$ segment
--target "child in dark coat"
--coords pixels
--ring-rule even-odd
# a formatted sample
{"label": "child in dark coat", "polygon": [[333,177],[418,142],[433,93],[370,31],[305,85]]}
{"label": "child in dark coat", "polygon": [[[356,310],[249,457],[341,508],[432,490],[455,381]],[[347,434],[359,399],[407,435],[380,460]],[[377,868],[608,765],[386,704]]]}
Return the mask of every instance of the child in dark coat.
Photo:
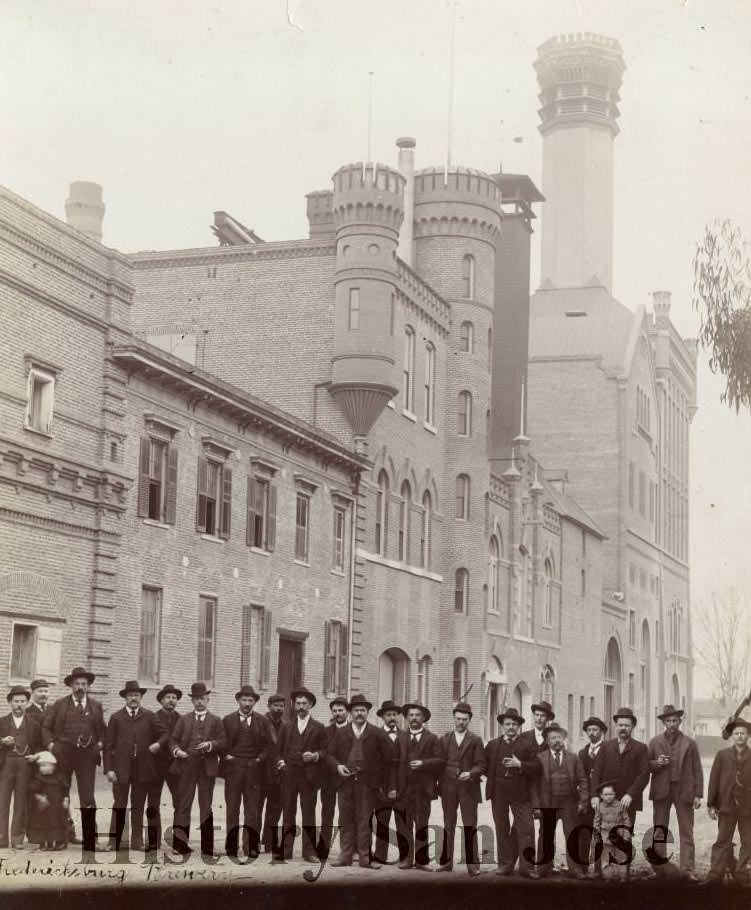
{"label": "child in dark coat", "polygon": [[599,787],[600,802],[594,817],[593,827],[601,839],[603,846],[601,861],[603,877],[618,881],[627,878],[630,864],[624,850],[614,842],[612,835],[613,829],[619,829],[617,833],[619,839],[623,842],[631,841],[630,822],[626,809],[622,808],[616,797],[614,781],[605,781]]}
{"label": "child in dark coat", "polygon": [[67,844],[67,826],[69,799],[69,789],[55,757],[51,752],[43,751],[36,756],[36,772],[29,785],[28,842],[39,844],[39,849],[62,850]]}

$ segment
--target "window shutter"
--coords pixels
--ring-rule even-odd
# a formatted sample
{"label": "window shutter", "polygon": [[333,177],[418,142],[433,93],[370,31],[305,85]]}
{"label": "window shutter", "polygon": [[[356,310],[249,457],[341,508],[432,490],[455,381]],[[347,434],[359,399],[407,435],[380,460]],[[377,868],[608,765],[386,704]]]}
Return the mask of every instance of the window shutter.
{"label": "window shutter", "polygon": [[231,469],[225,466],[222,471],[222,493],[221,516],[221,526],[220,537],[227,540],[230,536],[231,526],[232,475]]}
{"label": "window shutter", "polygon": [[138,485],[138,497],[137,513],[140,518],[148,517],[149,497],[150,444],[151,445],[149,437],[141,437],[140,442],[139,474]]}
{"label": "window shutter", "polygon": [[170,446],[168,450],[167,476],[166,481],[165,504],[165,522],[172,525],[176,524],[177,475],[178,465],[178,451],[174,446]]}
{"label": "window shutter", "polygon": [[255,522],[257,510],[255,495],[255,482],[253,476],[247,477],[247,496],[246,500],[247,504],[246,529],[246,545],[250,546],[254,546]]}
{"label": "window shutter", "polygon": [[339,677],[338,694],[342,695],[346,695],[348,687],[348,626],[345,624],[340,624],[339,629],[340,640],[339,659],[340,664],[339,669]]}
{"label": "window shutter", "polygon": [[264,608],[263,615],[263,645],[261,675],[261,687],[265,688],[269,686],[271,646],[272,614],[270,610]]}
{"label": "window shutter", "polygon": [[37,632],[37,651],[34,675],[45,679],[51,683],[57,683],[59,679],[59,673],[62,647],[63,629],[49,626],[39,626]]}
{"label": "window shutter", "polygon": [[324,659],[323,688],[324,694],[334,690],[333,681],[331,678],[330,668],[331,664],[330,660],[331,648],[331,621],[324,621]]}
{"label": "window shutter", "polygon": [[277,491],[273,484],[269,484],[268,491],[268,510],[265,545],[267,550],[273,551],[275,547],[276,531],[277,499]]}
{"label": "window shutter", "polygon": [[208,464],[207,459],[199,456],[197,468],[197,502],[196,525],[198,531],[206,532],[206,499],[208,479]]}

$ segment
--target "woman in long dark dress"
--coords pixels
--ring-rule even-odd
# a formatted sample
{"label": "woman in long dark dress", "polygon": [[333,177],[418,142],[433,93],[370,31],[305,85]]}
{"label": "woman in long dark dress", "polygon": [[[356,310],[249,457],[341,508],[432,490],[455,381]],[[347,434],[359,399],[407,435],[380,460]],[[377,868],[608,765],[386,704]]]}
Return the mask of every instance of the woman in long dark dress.
{"label": "woman in long dark dress", "polygon": [[40,849],[62,850],[67,844],[67,821],[69,800],[68,796],[69,790],[63,775],[60,770],[55,756],[49,752],[40,752],[36,760],[37,768],[29,787],[29,806],[27,832],[29,842],[39,844]]}

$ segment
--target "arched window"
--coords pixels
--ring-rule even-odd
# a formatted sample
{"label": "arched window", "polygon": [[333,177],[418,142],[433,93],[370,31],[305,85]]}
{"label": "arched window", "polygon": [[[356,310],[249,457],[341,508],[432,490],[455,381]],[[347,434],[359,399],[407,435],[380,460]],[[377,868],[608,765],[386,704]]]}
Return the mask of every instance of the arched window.
{"label": "arched window", "polygon": [[432,660],[428,655],[419,660],[417,667],[417,702],[429,708],[430,695],[431,693],[431,678]]}
{"label": "arched window", "polygon": [[488,328],[487,347],[487,368],[489,372],[492,370],[493,346],[493,332],[492,328]]}
{"label": "arched window", "polygon": [[400,491],[401,501],[399,505],[398,553],[398,558],[404,562],[409,562],[410,550],[410,523],[411,501],[411,489],[409,483],[405,481],[402,485]]}
{"label": "arched window", "polygon": [[495,613],[499,613],[500,591],[499,577],[500,567],[500,548],[497,537],[494,534],[490,539],[489,545],[488,566],[488,596],[487,607],[488,611]]}
{"label": "arched window", "polygon": [[460,614],[465,614],[468,612],[469,598],[469,571],[465,568],[458,568],[455,573],[455,589],[454,612]]}
{"label": "arched window", "polygon": [[542,669],[540,675],[540,682],[541,700],[547,701],[549,704],[554,705],[554,689],[555,673],[553,669],[550,665],[545,665]]}
{"label": "arched window", "polygon": [[544,602],[543,625],[547,627],[552,627],[553,623],[553,567],[550,559],[546,559],[544,564],[545,584]]}
{"label": "arched window", "polygon": [[460,330],[460,351],[470,353],[473,351],[474,341],[473,323],[469,321],[465,321],[461,323]]}
{"label": "arched window", "polygon": [[467,661],[463,658],[456,658],[453,663],[453,679],[452,694],[454,703],[460,701],[467,691]]}
{"label": "arched window", "polygon": [[462,264],[462,286],[461,284],[462,297],[466,299],[473,299],[475,294],[475,258],[471,254],[467,254],[463,257]]}
{"label": "arched window", "polygon": [[425,402],[424,418],[426,423],[433,425],[435,422],[435,360],[436,352],[432,343],[427,343],[425,351],[425,378],[424,382]]}
{"label": "arched window", "polygon": [[470,512],[470,477],[466,474],[458,474],[456,481],[456,518],[462,520],[469,520]]}
{"label": "arched window", "polygon": [[432,501],[430,493],[427,491],[423,494],[422,503],[423,511],[421,525],[420,566],[425,569],[429,569],[431,560],[431,535],[432,513]]}
{"label": "arched window", "polygon": [[387,546],[386,546],[388,530],[388,510],[389,482],[387,473],[382,469],[378,476],[378,489],[376,497],[375,522],[375,552],[383,556],[386,555]]}
{"label": "arched window", "polygon": [[410,326],[405,327],[404,351],[403,374],[403,408],[409,411],[413,411],[414,407],[414,381],[415,359],[415,334],[414,329]]}
{"label": "arched window", "polygon": [[460,391],[458,399],[458,435],[468,437],[472,435],[472,394],[468,391]]}

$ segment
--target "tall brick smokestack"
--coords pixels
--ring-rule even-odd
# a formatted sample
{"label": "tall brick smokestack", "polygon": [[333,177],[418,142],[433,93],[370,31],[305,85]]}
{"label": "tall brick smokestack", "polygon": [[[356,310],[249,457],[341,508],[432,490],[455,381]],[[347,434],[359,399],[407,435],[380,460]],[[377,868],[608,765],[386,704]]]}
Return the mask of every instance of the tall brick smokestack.
{"label": "tall brick smokestack", "polygon": [[75,181],[70,184],[69,196],[65,203],[66,220],[68,224],[95,240],[101,242],[102,238],[102,226],[105,210],[105,206],[102,200],[102,188],[99,184],[83,181]]}

